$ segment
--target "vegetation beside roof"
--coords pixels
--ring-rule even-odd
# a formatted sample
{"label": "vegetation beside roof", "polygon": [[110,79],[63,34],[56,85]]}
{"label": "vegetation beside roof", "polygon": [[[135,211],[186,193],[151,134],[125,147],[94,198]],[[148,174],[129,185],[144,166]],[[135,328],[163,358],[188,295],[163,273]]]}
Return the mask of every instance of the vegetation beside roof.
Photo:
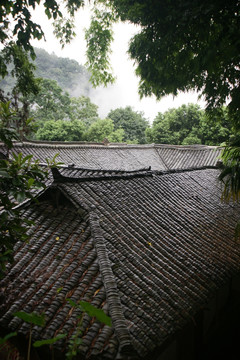
{"label": "vegetation beside roof", "polygon": [[[204,296],[202,306],[210,293],[218,288],[239,269],[239,253],[238,244],[229,241],[229,235],[233,233],[233,224],[238,214],[238,204],[221,204],[216,193],[216,171],[203,169],[197,173],[190,172],[149,176],[129,179],[125,174],[125,180],[112,178],[113,188],[108,178],[93,185],[90,180],[81,187],[77,184],[68,187],[66,183],[57,185],[68,201],[81,205],[84,197],[87,206],[94,205],[93,212],[99,232],[100,250],[107,254],[104,239],[114,255],[111,260],[120,259],[115,268],[117,286],[121,291],[120,296],[133,346],[143,354],[153,349],[175,331],[175,324],[181,327],[199,307],[199,293]],[[230,97],[228,108],[230,116],[234,121],[235,129],[239,130],[239,66],[238,37],[239,2],[213,2],[199,5],[197,1],[177,3],[173,1],[153,3],[146,10],[144,2],[114,1],[95,1],[93,5],[108,5],[104,12],[95,7],[95,17],[88,32],[89,60],[101,68],[92,67],[93,82],[111,80],[107,51],[112,36],[111,23],[119,18],[136,23],[142,27],[140,33],[131,40],[130,51],[138,63],[137,71],[141,78],[140,90],[142,94],[154,93],[158,96],[168,93],[176,93],[180,90],[193,88],[202,89],[208,101],[208,110],[217,109]],[[1,23],[0,39],[4,47],[0,55],[1,75],[6,76],[8,62],[13,61],[12,73],[18,78],[13,98],[17,110],[17,95],[26,96],[30,93],[37,94],[40,86],[34,77],[34,67],[29,61],[28,53],[34,58],[34,51],[31,45],[31,38],[42,38],[44,34],[39,26],[31,21],[29,9],[40,1],[3,1],[0,17]],[[62,41],[69,41],[73,34],[72,20],[63,20],[58,1],[44,1],[47,17],[54,18]],[[106,350],[109,356],[117,356],[122,346],[110,335],[112,342],[104,342],[106,333],[98,327],[94,328],[100,339],[96,351],[93,355]],[[234,147],[226,161],[232,171],[228,172],[229,184],[238,184],[231,188],[238,192],[239,156],[231,158],[236,152]],[[28,122],[28,109],[26,100],[18,113],[16,125],[21,135]],[[162,337],[159,342],[159,319],[155,319],[158,324],[153,328],[152,310],[159,307],[159,302],[164,306],[160,311]],[[70,17],[85,3],[81,0],[65,1]],[[120,318],[118,338],[123,339],[128,351],[129,335]],[[166,262],[175,252],[176,241],[170,241],[177,234],[179,257],[166,266]],[[183,138],[184,143],[199,141],[193,131]],[[95,338],[85,335],[86,346],[81,350],[85,355],[90,342],[96,344]],[[121,241],[116,241],[112,225],[119,230],[124,244],[121,249]],[[150,293],[153,306],[144,308],[144,300]],[[37,288],[28,277],[27,294]],[[16,22],[11,35],[9,18],[11,14]],[[157,236],[155,249],[153,242],[146,239],[149,234]],[[165,60],[165,67],[155,66],[161,57]],[[149,261],[141,269],[142,253]],[[54,302],[53,309],[48,308],[51,317],[58,305]],[[45,306],[52,298],[44,298],[40,306]],[[17,318],[12,321],[25,331]],[[177,303],[173,299],[173,295],[181,293]],[[158,247],[159,233],[165,235]],[[32,259],[27,251],[27,268]],[[113,136],[118,139],[125,134],[119,132]],[[154,159],[160,159],[155,148],[150,151],[156,153]],[[129,238],[135,233],[135,237],[129,247]],[[156,282],[162,293],[155,293]],[[20,265],[25,266],[25,258],[20,258]],[[150,322],[152,327],[146,335],[145,331]],[[68,272],[72,276],[74,271],[70,265]],[[143,302],[137,303],[136,292]],[[155,210],[155,224],[151,224]],[[36,306],[30,300],[27,306]],[[0,179],[9,177],[7,172]],[[22,300],[25,307],[26,299],[24,295]],[[209,231],[213,242],[208,240]],[[124,274],[121,269],[128,265]],[[177,319],[172,319],[177,310]],[[130,278],[125,279],[131,269]],[[119,308],[112,311],[119,314]],[[99,62],[94,62],[96,54]],[[50,331],[50,326],[42,331]],[[165,184],[164,179],[172,180]],[[157,189],[161,196],[156,197]],[[144,223],[150,214],[149,222]],[[115,317],[115,330],[118,322]],[[161,263],[154,264],[158,258]],[[168,224],[174,224],[173,230]],[[62,238],[56,236],[56,242]],[[192,255],[186,260],[186,254]],[[195,196],[191,193],[197,189]],[[168,221],[164,222],[166,213]],[[7,318],[13,314],[6,313]],[[179,24],[179,13],[182,17]],[[20,245],[22,251],[26,247]],[[111,263],[107,261],[109,270]],[[42,290],[45,295],[46,286]],[[72,308],[67,316],[72,314]],[[166,166],[162,157],[161,162]],[[129,189],[130,181],[133,186]],[[145,182],[141,188],[143,178]],[[162,257],[158,257],[161,250]]]}

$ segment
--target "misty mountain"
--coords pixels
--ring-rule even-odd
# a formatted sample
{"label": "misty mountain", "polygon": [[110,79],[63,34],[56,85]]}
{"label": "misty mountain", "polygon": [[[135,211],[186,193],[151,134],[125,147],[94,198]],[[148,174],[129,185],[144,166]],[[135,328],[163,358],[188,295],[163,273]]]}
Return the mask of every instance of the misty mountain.
{"label": "misty mountain", "polygon": [[[83,95],[88,97],[92,88],[90,81],[90,75],[84,66],[80,65],[77,61],[67,58],[58,57],[54,53],[50,54],[43,49],[35,48],[36,58],[34,62],[36,68],[35,73],[36,77],[40,77],[49,79],[56,80],[59,86],[70,94],[70,96],[75,96],[77,97]],[[14,79],[10,76],[8,76],[0,82],[0,86],[6,93],[10,91],[14,85]]]}

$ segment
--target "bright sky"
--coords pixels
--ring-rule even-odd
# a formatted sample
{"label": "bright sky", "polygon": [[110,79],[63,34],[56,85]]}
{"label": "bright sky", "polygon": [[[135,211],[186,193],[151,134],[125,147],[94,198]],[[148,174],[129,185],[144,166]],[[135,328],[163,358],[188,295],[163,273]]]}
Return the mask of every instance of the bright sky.
{"label": "bright sky", "polygon": [[[93,90],[90,95],[91,101],[99,106],[99,114],[102,118],[106,116],[110,110],[122,107],[130,106],[136,111],[142,111],[151,123],[159,112],[164,112],[170,108],[176,108],[184,104],[193,103],[197,103],[204,108],[204,102],[199,100],[197,93],[183,93],[174,98],[171,96],[167,96],[158,101],[154,97],[150,97],[140,100],[138,93],[138,80],[135,74],[133,61],[130,60],[127,53],[128,43],[133,34],[137,32],[137,28],[131,24],[121,24],[114,25],[114,42],[112,46],[111,62],[114,74],[118,78],[115,84],[106,88],[98,88]],[[70,58],[76,60],[83,66],[86,62],[85,53],[86,49],[84,37],[84,28],[88,27],[90,20],[90,14],[89,10],[80,10],[77,14],[75,23],[76,27],[75,31],[77,35],[73,41],[63,49],[53,34],[53,29],[50,22],[40,7],[39,6],[33,14],[33,20],[41,25],[46,37],[46,41],[35,41],[32,45],[44,49],[50,53],[54,52],[57,56]]]}

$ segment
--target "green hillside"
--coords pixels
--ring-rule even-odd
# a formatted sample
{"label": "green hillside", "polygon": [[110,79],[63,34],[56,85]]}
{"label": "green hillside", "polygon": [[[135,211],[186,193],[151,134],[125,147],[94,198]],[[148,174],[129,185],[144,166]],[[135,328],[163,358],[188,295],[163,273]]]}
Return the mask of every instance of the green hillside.
{"label": "green hillside", "polygon": [[[35,62],[36,69],[35,73],[37,77],[47,78],[49,79],[56,80],[59,85],[63,90],[68,91],[71,96],[89,96],[91,85],[89,81],[90,76],[85,67],[81,65],[76,61],[68,58],[59,57],[54,54],[50,54],[42,49],[35,48],[36,58]],[[6,92],[6,93],[10,91],[14,84],[14,79],[10,76],[8,76],[0,82],[0,88]]]}

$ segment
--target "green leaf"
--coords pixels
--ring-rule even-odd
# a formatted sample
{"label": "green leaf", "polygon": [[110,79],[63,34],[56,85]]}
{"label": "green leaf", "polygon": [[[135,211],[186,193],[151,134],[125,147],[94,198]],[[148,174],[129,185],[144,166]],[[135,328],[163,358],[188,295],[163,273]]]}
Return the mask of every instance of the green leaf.
{"label": "green leaf", "polygon": [[8,334],[4,337],[5,338],[0,337],[0,345],[4,344],[7,340],[17,335],[17,332],[13,332]]}
{"label": "green leaf", "polygon": [[45,13],[47,16],[49,20],[51,18],[51,14],[48,8],[45,9]]}
{"label": "green leaf", "polygon": [[112,326],[112,322],[110,317],[106,315],[102,309],[99,309],[89,303],[84,301],[80,301],[80,306],[84,312],[85,311],[89,316],[94,317],[96,317],[96,319],[105,324],[111,327]]}
{"label": "green leaf", "polygon": [[33,344],[34,347],[40,347],[44,345],[51,345],[55,343],[59,340],[67,336],[67,334],[60,334],[55,337],[51,339],[35,341]]}
{"label": "green leaf", "polygon": [[76,337],[74,341],[75,345],[81,345],[83,341],[82,340],[80,337],[77,337],[77,339]]}
{"label": "green leaf", "polygon": [[18,154],[20,155],[21,154],[20,158],[21,160],[21,164],[24,164],[26,162],[30,162],[31,158],[32,160],[33,155],[28,155],[24,157],[22,157],[22,153]]}
{"label": "green leaf", "polygon": [[0,170],[0,176],[7,178],[11,178],[11,177],[8,172],[4,171],[5,170]]}
{"label": "green leaf", "polygon": [[19,203],[23,202],[26,198],[26,195],[24,191],[20,191],[18,194],[17,192],[16,199]]}
{"label": "green leaf", "polygon": [[31,124],[30,123],[34,121],[34,119],[32,116],[30,119],[29,117],[26,121],[26,124],[27,126]]}
{"label": "green leaf", "polygon": [[29,323],[43,327],[45,324],[45,322],[44,315],[39,315],[35,313],[28,313],[21,311],[19,312],[15,312],[13,315],[23,320],[28,323]]}
{"label": "green leaf", "polygon": [[78,304],[74,302],[74,301],[69,298],[67,300],[72,307],[77,307],[78,305]]}
{"label": "green leaf", "polygon": [[36,181],[32,178],[30,178],[29,180],[28,178],[27,188],[30,189],[34,183]]}

